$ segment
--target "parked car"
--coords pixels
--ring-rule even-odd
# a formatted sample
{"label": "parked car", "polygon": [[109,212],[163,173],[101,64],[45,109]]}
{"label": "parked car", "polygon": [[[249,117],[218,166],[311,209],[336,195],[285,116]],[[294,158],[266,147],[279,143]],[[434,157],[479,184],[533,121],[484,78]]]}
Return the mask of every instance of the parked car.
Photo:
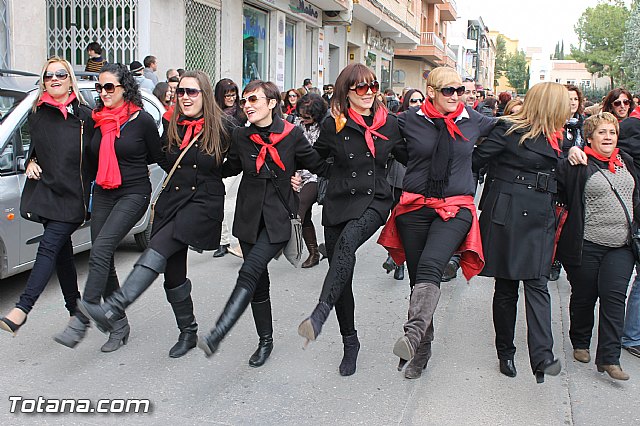
{"label": "parked car", "polygon": [[[25,157],[28,153],[31,141],[27,121],[28,114],[37,96],[38,75],[12,71],[0,70],[0,279],[8,277],[31,269],[34,263],[38,244],[42,236],[43,228],[41,224],[23,219],[20,215],[19,210],[22,189],[25,182]],[[133,228],[129,234],[134,236],[137,247],[142,251],[146,248],[149,240],[152,223],[151,213],[149,208],[144,216]],[[165,107],[151,93],[143,90],[142,94],[145,111],[151,114],[158,126],[158,132],[162,133],[162,116]],[[75,254],[91,248],[89,222],[85,222],[73,235],[72,240]],[[84,99],[94,108],[98,95],[95,89],[95,81],[82,79],[78,81],[80,91]],[[159,192],[165,173],[158,165],[151,165],[150,170],[153,192],[152,198]]]}

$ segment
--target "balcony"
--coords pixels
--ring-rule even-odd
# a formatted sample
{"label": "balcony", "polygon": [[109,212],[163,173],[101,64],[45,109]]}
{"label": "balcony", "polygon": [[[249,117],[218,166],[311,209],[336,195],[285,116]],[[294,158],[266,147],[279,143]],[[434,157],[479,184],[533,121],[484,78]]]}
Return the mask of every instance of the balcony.
{"label": "balcony", "polygon": [[456,68],[457,59],[457,55],[448,45],[446,48],[446,55],[443,62],[443,65],[449,67]]}
{"label": "balcony", "polygon": [[445,59],[446,55],[445,46],[442,40],[433,32],[421,32],[420,43],[415,49],[395,49],[395,55],[400,56],[406,56],[419,57],[436,64],[442,63]]}
{"label": "balcony", "polygon": [[445,3],[439,6],[440,16],[441,20],[446,21],[455,21],[457,18],[457,6],[454,0],[447,0]]}
{"label": "balcony", "polygon": [[428,4],[444,4],[445,2],[445,0],[425,0],[422,2],[426,2]]}

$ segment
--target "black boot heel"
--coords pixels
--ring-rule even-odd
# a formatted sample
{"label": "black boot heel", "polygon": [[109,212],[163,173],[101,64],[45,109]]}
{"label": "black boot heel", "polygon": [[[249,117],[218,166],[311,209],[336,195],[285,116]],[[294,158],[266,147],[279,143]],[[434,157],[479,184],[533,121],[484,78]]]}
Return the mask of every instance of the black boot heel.
{"label": "black boot heel", "polygon": [[545,374],[553,376],[557,376],[561,370],[561,362],[557,358],[552,360],[546,360],[539,364],[535,372],[536,382],[539,383],[543,383]]}

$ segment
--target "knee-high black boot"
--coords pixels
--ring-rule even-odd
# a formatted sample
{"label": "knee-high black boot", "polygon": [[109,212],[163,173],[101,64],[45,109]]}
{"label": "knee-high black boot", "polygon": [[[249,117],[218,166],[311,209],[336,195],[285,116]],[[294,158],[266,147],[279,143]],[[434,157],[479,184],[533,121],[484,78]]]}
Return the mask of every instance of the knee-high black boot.
{"label": "knee-high black boot", "polygon": [[184,283],[177,287],[169,289],[165,287],[166,296],[168,301],[172,307],[180,333],[177,343],[170,349],[169,356],[172,358],[178,358],[183,356],[190,350],[196,347],[198,326],[193,311],[193,302],[191,296],[192,283],[188,278]]}
{"label": "knee-high black boot", "polygon": [[97,304],[93,304],[83,300],[79,302],[78,307],[85,315],[97,323],[101,328],[112,331],[122,325],[122,320],[125,314],[125,309],[132,303],[150,286],[160,273],[165,272],[166,262],[166,258],[154,250],[149,248],[140,256],[133,269],[120,289],[112,293],[101,305]]}
{"label": "knee-high black boot", "polygon": [[247,307],[251,301],[253,296],[252,292],[245,288],[236,286],[233,291],[222,313],[218,319],[215,328],[208,334],[199,338],[198,343],[198,347],[202,349],[208,358],[216,352],[220,343],[235,324]]}
{"label": "knee-high black boot", "polygon": [[268,299],[262,302],[252,302],[251,305],[253,315],[256,328],[259,338],[259,344],[257,349],[249,359],[249,365],[253,367],[258,367],[263,365],[269,357],[273,349],[273,338],[272,313],[270,299]]}

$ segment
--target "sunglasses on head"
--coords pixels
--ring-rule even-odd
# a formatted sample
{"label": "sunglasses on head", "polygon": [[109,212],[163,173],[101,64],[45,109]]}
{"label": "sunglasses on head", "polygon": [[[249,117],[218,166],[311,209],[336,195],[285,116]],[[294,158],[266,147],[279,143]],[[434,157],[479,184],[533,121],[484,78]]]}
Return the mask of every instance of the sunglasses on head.
{"label": "sunglasses on head", "polygon": [[366,94],[370,89],[373,94],[376,94],[379,90],[379,82],[375,80],[370,83],[363,82],[356,84],[354,88],[350,88],[349,90],[351,91],[355,91],[357,95],[362,96]]}
{"label": "sunglasses on head", "polygon": [[95,88],[99,95],[101,93],[103,88],[106,93],[114,93],[116,88],[116,87],[120,87],[123,85],[119,84],[109,83],[104,83],[106,84],[102,85],[99,83],[95,83]]}
{"label": "sunglasses on head", "polygon": [[445,87],[437,89],[435,89],[441,92],[443,96],[448,97],[452,96],[455,92],[459,97],[465,93],[466,89],[464,86],[454,87],[448,86],[450,87]]}
{"label": "sunglasses on head", "polygon": [[409,102],[412,103],[422,103],[424,100],[424,98],[416,98],[414,99],[410,99]]}
{"label": "sunglasses on head", "polygon": [[65,69],[61,69],[51,73],[53,72],[45,72],[43,76],[43,82],[47,82],[51,81],[54,76],[59,80],[63,80],[67,79],[69,75],[67,71]]}
{"label": "sunglasses on head", "polygon": [[180,87],[176,89],[176,95],[180,98],[184,96],[185,94],[190,98],[194,98],[198,96],[202,91],[201,89],[193,88],[186,88]]}
{"label": "sunglasses on head", "polygon": [[264,96],[251,95],[251,96],[241,98],[239,101],[239,105],[243,107],[245,106],[247,102],[252,105],[256,103],[260,99],[265,99],[268,97]]}
{"label": "sunglasses on head", "polygon": [[616,100],[612,102],[612,105],[616,107],[620,107],[623,103],[626,106],[630,105],[631,102],[627,99],[623,99],[625,100]]}

